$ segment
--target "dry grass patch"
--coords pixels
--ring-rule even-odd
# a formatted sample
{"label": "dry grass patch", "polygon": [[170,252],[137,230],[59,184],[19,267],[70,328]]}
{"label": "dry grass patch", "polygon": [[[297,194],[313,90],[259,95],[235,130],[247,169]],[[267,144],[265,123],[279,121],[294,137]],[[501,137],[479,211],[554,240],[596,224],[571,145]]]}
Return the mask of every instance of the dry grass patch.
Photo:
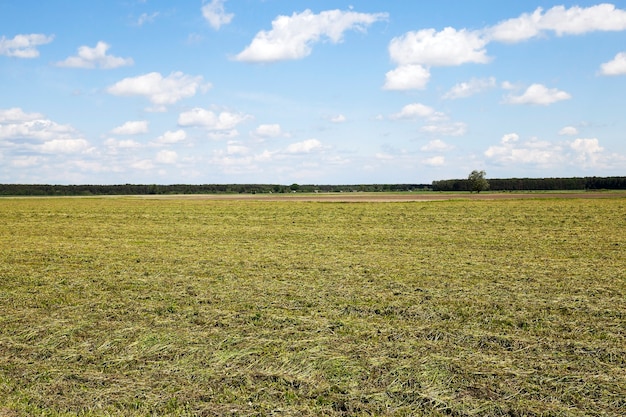
{"label": "dry grass patch", "polygon": [[616,416],[626,411],[626,273],[626,200],[622,198],[398,203],[338,203],[109,198],[83,199],[2,199],[0,208],[0,415],[90,416],[203,415],[403,415]]}

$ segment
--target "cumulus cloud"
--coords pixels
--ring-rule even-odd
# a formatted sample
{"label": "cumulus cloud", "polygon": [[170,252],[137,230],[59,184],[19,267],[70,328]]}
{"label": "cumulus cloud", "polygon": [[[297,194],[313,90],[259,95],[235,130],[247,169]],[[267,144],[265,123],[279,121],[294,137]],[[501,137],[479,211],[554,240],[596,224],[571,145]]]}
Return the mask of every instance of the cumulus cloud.
{"label": "cumulus cloud", "polygon": [[532,13],[526,13],[516,18],[509,19],[485,30],[486,36],[491,40],[511,43],[518,42],[540,36],[547,31],[554,31],[558,36],[569,35],[576,35],[596,31],[617,31],[626,30],[626,10],[617,9],[611,4],[599,4],[587,8],[575,6],[568,9],[563,6],[555,6],[544,13],[542,8],[538,8]]}
{"label": "cumulus cloud", "polygon": [[150,14],[146,13],[141,14],[137,21],[137,26],[141,26],[145,24],[146,23],[152,23],[159,14],[159,12],[155,12]]}
{"label": "cumulus cloud", "polygon": [[411,64],[407,65],[402,65],[386,73],[386,80],[383,89],[388,90],[403,90],[424,89],[430,78],[430,74],[429,70],[418,64]]}
{"label": "cumulus cloud", "polygon": [[218,113],[202,108],[194,108],[180,114],[178,120],[178,125],[186,127],[200,127],[214,131],[225,131],[234,129],[238,125],[252,118],[250,115],[225,111]]}
{"label": "cumulus cloud", "polygon": [[270,138],[279,137],[283,135],[282,129],[280,124],[262,124],[257,127],[253,133],[255,137],[266,138]]}
{"label": "cumulus cloud", "polygon": [[390,118],[394,120],[402,119],[406,119],[425,118],[431,120],[442,120],[446,118],[445,114],[436,111],[432,108],[423,104],[419,103],[413,103],[404,106],[400,112],[391,115]]}
{"label": "cumulus cloud", "polygon": [[115,152],[119,149],[135,149],[141,147],[140,143],[131,139],[119,140],[114,138],[110,138],[105,141],[105,146],[111,151]]}
{"label": "cumulus cloud", "polygon": [[319,140],[315,139],[309,139],[304,141],[291,144],[285,149],[285,153],[290,154],[304,154],[323,149],[323,145]]}
{"label": "cumulus cloud", "polygon": [[295,13],[291,16],[280,15],[273,21],[271,30],[259,32],[248,46],[234,58],[239,61],[250,62],[270,62],[300,59],[310,55],[312,49],[312,45],[322,40],[328,40],[333,43],[338,43],[342,41],[344,32],[351,30],[365,31],[368,26],[378,21],[387,19],[389,14],[383,13],[366,14],[351,11],[331,10],[315,14],[308,9],[301,13]]}
{"label": "cumulus cloud", "polygon": [[0,109],[0,142],[14,151],[21,152],[31,152],[47,154],[67,154],[87,152],[92,149],[88,141],[82,137],[71,125],[63,125],[46,118],[40,113],[26,113],[20,108]]}
{"label": "cumulus cloud", "polygon": [[19,156],[14,158],[11,162],[11,166],[18,168],[26,168],[35,166],[41,164],[43,158],[39,156]]}
{"label": "cumulus cloud", "polygon": [[448,27],[438,32],[434,29],[426,29],[408,32],[401,36],[392,39],[389,44],[388,49],[391,60],[397,64],[397,68],[386,73],[386,79],[383,88],[387,90],[401,90],[424,89],[430,78],[430,66],[455,66],[467,63],[486,63],[490,61],[485,48],[487,42],[478,31],[458,30]]}
{"label": "cumulus cloud", "polygon": [[422,133],[423,131],[432,135],[451,136],[460,136],[464,135],[467,131],[467,125],[462,122],[454,122],[456,123],[442,124],[434,124],[423,126],[421,129]]}
{"label": "cumulus cloud", "polygon": [[27,140],[45,141],[63,139],[75,139],[78,134],[72,126],[59,124],[51,120],[45,118],[45,116],[39,113],[26,113],[20,108],[9,108],[11,109],[0,110],[0,140],[16,141],[20,142]]}
{"label": "cumulus cloud", "polygon": [[346,121],[347,120],[345,116],[343,114],[339,114],[339,115],[334,116],[329,119],[332,123],[342,123]]}
{"label": "cumulus cloud", "polygon": [[4,36],[0,37],[0,55],[22,58],[35,58],[39,56],[38,46],[47,44],[53,41],[54,36],[50,36],[41,34],[20,34],[11,39],[8,39]]}
{"label": "cumulus cloud", "polygon": [[436,139],[431,141],[425,145],[420,148],[420,150],[427,152],[441,152],[450,150],[454,149],[454,146],[448,144],[439,139]]}
{"label": "cumulus cloud", "polygon": [[161,107],[165,105],[173,104],[183,99],[194,96],[198,90],[205,90],[212,86],[208,83],[203,83],[203,77],[187,75],[181,72],[174,72],[165,78],[159,72],[152,72],[141,76],[125,78],[107,89],[108,93],[119,96],[144,96],[154,104]]}
{"label": "cumulus cloud", "polygon": [[485,156],[497,164],[503,165],[514,164],[521,164],[544,165],[556,164],[563,159],[563,155],[562,148],[549,142],[534,139],[520,144],[518,135],[514,134],[510,134],[503,137],[499,145],[495,145],[488,148],[485,152]]}
{"label": "cumulus cloud", "polygon": [[[444,66],[456,66],[468,63],[488,63],[491,59],[487,54],[486,46],[492,42],[514,43],[543,35],[547,32],[554,32],[559,36],[580,34],[596,31],[617,31],[626,30],[626,11],[609,4],[601,4],[585,8],[576,6],[568,8],[557,6],[545,11],[539,7],[532,13],[526,13],[519,16],[479,30],[458,29],[447,27],[440,31],[431,28],[408,32],[391,40],[388,47],[389,56],[393,62],[397,64],[397,68],[387,73],[384,88],[390,90],[407,90],[424,88],[428,81],[431,67]],[[603,65],[601,71],[602,75],[614,75],[626,73],[625,57],[619,54],[614,60]],[[470,84],[457,86],[447,94],[447,98],[459,98],[475,93],[475,88],[491,87],[490,80],[487,86],[474,85]],[[408,71],[407,65],[421,66]]]}
{"label": "cumulus cloud", "polygon": [[560,135],[566,135],[571,136],[579,134],[578,133],[578,129],[575,127],[571,126],[567,126],[563,128],[557,133]]}
{"label": "cumulus cloud", "polygon": [[229,141],[227,144],[226,153],[229,155],[239,155],[241,156],[246,155],[250,153],[250,148],[236,141]]}
{"label": "cumulus cloud", "polygon": [[614,58],[614,59],[601,65],[600,72],[601,75],[611,76],[618,75],[626,75],[626,52],[619,52]]}
{"label": "cumulus cloud", "polygon": [[604,149],[600,146],[597,138],[579,138],[570,143],[570,147],[575,151],[577,162],[584,167],[596,166],[598,163]]}
{"label": "cumulus cloud", "polygon": [[445,163],[445,157],[443,156],[433,156],[435,157],[428,158],[423,160],[422,162],[426,165],[434,167],[443,166]]}
{"label": "cumulus cloud", "polygon": [[203,16],[209,23],[213,29],[218,30],[220,29],[222,25],[225,25],[230,23],[234,17],[234,14],[230,13],[226,13],[224,7],[225,0],[212,0],[210,3],[206,4],[201,8]]}
{"label": "cumulus cloud", "polygon": [[515,133],[508,133],[510,134],[505,134],[501,139],[501,143],[504,144],[508,144],[516,142],[519,140],[519,135]]}
{"label": "cumulus cloud", "polygon": [[92,68],[110,69],[133,65],[134,63],[133,58],[122,58],[106,54],[111,45],[101,41],[93,48],[83,46],[79,47],[77,56],[72,56],[63,61],[57,63],[56,65],[60,67],[94,69]]}
{"label": "cumulus cloud", "polygon": [[188,137],[185,131],[180,129],[176,131],[167,131],[162,135],[157,138],[156,143],[162,145],[172,144],[179,143],[183,141]]}
{"label": "cumulus cloud", "polygon": [[12,108],[8,109],[0,109],[0,124],[19,123],[31,121],[44,118],[43,114],[37,113],[26,113],[20,108]]}
{"label": "cumulus cloud", "polygon": [[511,95],[506,98],[506,102],[510,104],[525,104],[548,105],[556,102],[570,99],[571,95],[568,93],[554,88],[550,89],[541,84],[531,84],[522,95],[516,96]]}
{"label": "cumulus cloud", "polygon": [[143,159],[141,160],[137,160],[132,162],[130,165],[132,168],[145,171],[154,169],[154,164],[151,160],[147,159]]}
{"label": "cumulus cloud", "polygon": [[597,138],[578,138],[572,141],[559,143],[553,143],[535,138],[525,141],[521,141],[518,136],[514,134],[515,140],[510,140],[511,135],[504,135],[499,144],[489,147],[483,154],[495,164],[503,165],[518,164],[539,166],[545,168],[568,164],[580,168],[597,168],[619,163],[624,161],[621,157],[614,155],[606,155]]}
{"label": "cumulus cloud", "polygon": [[170,150],[162,150],[157,153],[156,158],[156,162],[162,164],[172,164],[176,163],[178,158],[178,154],[174,151]]}
{"label": "cumulus cloud", "polygon": [[489,89],[496,87],[496,79],[493,77],[483,79],[472,79],[467,82],[463,82],[453,86],[451,90],[444,94],[443,99],[452,99],[465,98]]}
{"label": "cumulus cloud", "polygon": [[78,138],[76,139],[54,139],[47,141],[42,144],[35,147],[38,150],[44,153],[51,153],[55,154],[62,153],[79,153],[85,151],[89,148],[89,143],[86,139]]}
{"label": "cumulus cloud", "polygon": [[148,132],[148,121],[128,121],[122,125],[115,128],[110,132],[118,135],[134,135],[146,133]]}
{"label": "cumulus cloud", "polygon": [[434,29],[425,29],[414,32],[409,32],[399,37],[392,39],[389,45],[389,53],[392,60],[399,65],[407,65],[414,64],[430,66],[454,66],[466,63],[486,63],[490,61],[485,48],[487,42],[481,37],[479,32],[462,29],[458,31],[450,26],[438,32]]}

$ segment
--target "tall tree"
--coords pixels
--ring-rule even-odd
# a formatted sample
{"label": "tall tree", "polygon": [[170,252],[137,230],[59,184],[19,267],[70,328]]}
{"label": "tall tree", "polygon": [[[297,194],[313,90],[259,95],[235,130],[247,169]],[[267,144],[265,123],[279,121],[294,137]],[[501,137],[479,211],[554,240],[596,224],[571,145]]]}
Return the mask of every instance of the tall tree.
{"label": "tall tree", "polygon": [[474,192],[480,193],[480,191],[484,191],[489,189],[489,183],[486,178],[486,172],[483,170],[479,171],[475,170],[469,174],[468,179],[470,186],[470,192]]}

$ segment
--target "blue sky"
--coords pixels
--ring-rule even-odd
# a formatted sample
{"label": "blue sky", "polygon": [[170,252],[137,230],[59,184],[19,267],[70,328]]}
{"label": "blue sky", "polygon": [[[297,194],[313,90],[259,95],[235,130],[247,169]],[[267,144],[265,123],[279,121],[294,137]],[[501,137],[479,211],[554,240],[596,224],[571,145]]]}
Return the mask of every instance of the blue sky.
{"label": "blue sky", "polygon": [[485,170],[488,177],[626,176],[626,2],[529,1],[510,2],[443,0],[435,2],[379,1],[217,0],[175,2],[150,0],[23,0],[0,2],[0,183],[107,184],[130,183],[271,183],[290,184],[429,183],[436,179],[462,178],[475,169]]}

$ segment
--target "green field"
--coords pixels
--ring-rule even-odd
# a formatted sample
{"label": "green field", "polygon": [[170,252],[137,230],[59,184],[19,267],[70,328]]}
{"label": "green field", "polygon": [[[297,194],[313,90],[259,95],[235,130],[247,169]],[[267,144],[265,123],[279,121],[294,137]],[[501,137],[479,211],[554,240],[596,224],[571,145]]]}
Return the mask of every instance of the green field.
{"label": "green field", "polygon": [[534,199],[377,203],[234,201],[192,199],[90,198],[42,198],[0,199],[0,416],[181,416],[307,416],[626,416],[626,197],[600,199]]}

